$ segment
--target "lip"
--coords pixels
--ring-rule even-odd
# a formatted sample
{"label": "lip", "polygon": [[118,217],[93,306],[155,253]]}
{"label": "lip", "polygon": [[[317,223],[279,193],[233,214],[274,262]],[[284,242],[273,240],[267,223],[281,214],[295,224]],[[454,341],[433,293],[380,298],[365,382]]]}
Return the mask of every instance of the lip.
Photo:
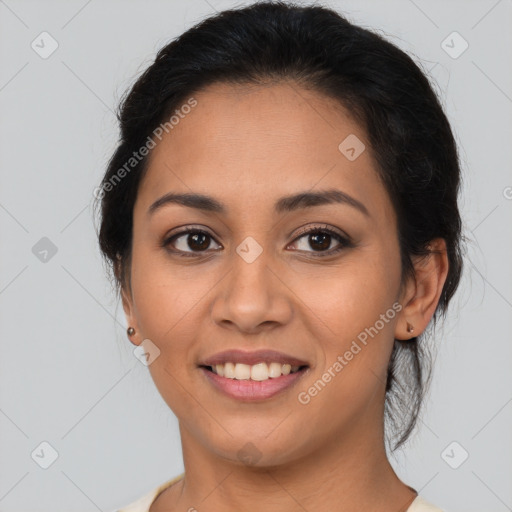
{"label": "lip", "polygon": [[217,364],[224,364],[228,362],[245,364],[250,365],[254,365],[263,362],[268,364],[275,362],[282,364],[289,364],[292,366],[309,366],[308,362],[284,353],[272,350],[243,351],[238,349],[231,349],[216,354],[199,363],[199,366],[214,366]]}
{"label": "lip", "polygon": [[242,380],[226,378],[219,375],[204,367],[199,368],[203,374],[213,386],[224,394],[240,401],[251,402],[269,399],[282,392],[290,388],[308,372],[309,368],[304,368],[295,373],[292,373],[275,378],[270,378],[264,381]]}

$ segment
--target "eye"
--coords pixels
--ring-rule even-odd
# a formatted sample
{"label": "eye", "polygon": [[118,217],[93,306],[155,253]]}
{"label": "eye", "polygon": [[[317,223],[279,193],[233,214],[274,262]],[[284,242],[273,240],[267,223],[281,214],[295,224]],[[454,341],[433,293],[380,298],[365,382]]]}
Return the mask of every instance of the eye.
{"label": "eye", "polygon": [[[171,252],[179,256],[194,256],[198,253],[205,252],[209,249],[213,237],[207,232],[196,228],[183,230],[165,239],[162,245]],[[169,248],[171,245],[173,249]]]}
{"label": "eye", "polygon": [[[346,236],[324,226],[325,227],[312,227],[302,232],[300,236],[292,243],[298,245],[297,249],[301,251],[311,252],[320,254],[314,254],[314,257],[322,257],[331,255],[339,252],[345,248],[354,246],[351,240]],[[333,239],[338,242],[338,246],[333,249],[331,247],[330,249]],[[308,246],[314,249],[312,251],[308,251]]]}
{"label": "eye", "polygon": [[[345,236],[325,226],[320,227],[316,226],[303,230],[291,245],[298,245],[297,250],[304,252],[308,252],[319,253],[312,256],[317,257],[322,257],[331,255],[339,252],[345,248],[355,247],[353,243],[348,236]],[[186,257],[193,257],[211,250],[210,246],[214,238],[207,231],[195,228],[186,227],[183,230],[164,239],[162,246],[174,255]],[[338,245],[334,249],[330,248],[333,241],[337,241]],[[218,248],[213,250],[223,249],[221,245],[217,244]],[[314,250],[308,251],[308,246]]]}

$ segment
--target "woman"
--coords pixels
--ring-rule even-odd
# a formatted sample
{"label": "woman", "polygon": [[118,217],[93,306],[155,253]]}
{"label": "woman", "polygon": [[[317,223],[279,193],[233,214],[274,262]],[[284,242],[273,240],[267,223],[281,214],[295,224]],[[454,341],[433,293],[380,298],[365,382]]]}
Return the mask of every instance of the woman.
{"label": "woman", "polygon": [[275,2],[222,12],[202,22],[163,48],[123,100],[119,114],[121,139],[100,186],[101,212],[100,247],[113,272],[129,325],[128,337],[138,350],[163,398],[179,420],[185,471],[120,511],[263,510],[267,512],[357,510],[388,512],[440,511],[395,475],[386,453],[403,445],[413,431],[430,375],[429,355],[424,346],[426,331],[446,309],[457,288],[462,271],[461,224],[457,202],[460,174],[457,150],[449,123],[426,77],[409,56],[379,36],[352,24],[332,10],[317,6],[303,7]]}

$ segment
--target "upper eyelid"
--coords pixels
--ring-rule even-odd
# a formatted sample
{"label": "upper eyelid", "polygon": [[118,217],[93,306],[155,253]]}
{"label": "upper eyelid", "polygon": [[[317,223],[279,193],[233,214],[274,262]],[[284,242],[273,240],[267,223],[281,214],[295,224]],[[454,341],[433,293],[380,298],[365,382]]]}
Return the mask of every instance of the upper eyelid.
{"label": "upper eyelid", "polygon": [[[311,226],[307,225],[304,227],[298,228],[300,231],[296,234],[294,239],[308,233],[312,231],[331,231],[343,237],[350,238],[347,234],[338,228],[332,227],[326,224],[315,226]],[[201,232],[207,234],[213,238],[217,238],[206,228],[199,227],[193,226],[183,226],[180,228],[176,228],[180,231],[165,236],[164,238],[168,239],[188,234],[191,232]]]}
{"label": "upper eyelid", "polygon": [[347,234],[337,228],[332,227],[326,224],[319,226],[307,226],[303,228],[305,229],[299,228],[300,232],[296,234],[294,240],[306,234],[317,231],[321,232],[322,231],[330,232],[334,233],[343,238],[351,238]]}

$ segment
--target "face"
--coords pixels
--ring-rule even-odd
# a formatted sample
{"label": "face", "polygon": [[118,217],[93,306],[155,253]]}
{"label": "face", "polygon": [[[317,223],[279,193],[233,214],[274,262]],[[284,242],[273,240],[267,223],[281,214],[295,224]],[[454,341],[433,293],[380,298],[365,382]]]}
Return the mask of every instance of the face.
{"label": "face", "polygon": [[[209,453],[234,461],[240,460],[240,449],[257,451],[257,465],[275,464],[298,459],[337,442],[354,443],[360,437],[378,436],[383,407],[387,365],[400,319],[400,259],[395,211],[378,176],[365,133],[335,101],[289,82],[264,86],[238,86],[215,84],[193,95],[197,103],[152,150],[149,168],[140,185],[134,209],[131,290],[122,297],[129,324],[137,328],[136,345],[147,339],[161,352],[148,367],[160,394],[178,418],[182,430]],[[235,398],[220,390],[199,364],[220,352],[233,349],[249,352],[269,348],[307,363],[283,390],[267,398]],[[168,193],[208,195],[221,205],[213,211],[205,206],[161,201],[158,207],[149,207]],[[285,197],[308,193],[319,194],[336,190],[327,199],[284,201]],[[268,386],[264,381],[257,381],[253,389]],[[284,376],[268,379],[274,383]]]}

